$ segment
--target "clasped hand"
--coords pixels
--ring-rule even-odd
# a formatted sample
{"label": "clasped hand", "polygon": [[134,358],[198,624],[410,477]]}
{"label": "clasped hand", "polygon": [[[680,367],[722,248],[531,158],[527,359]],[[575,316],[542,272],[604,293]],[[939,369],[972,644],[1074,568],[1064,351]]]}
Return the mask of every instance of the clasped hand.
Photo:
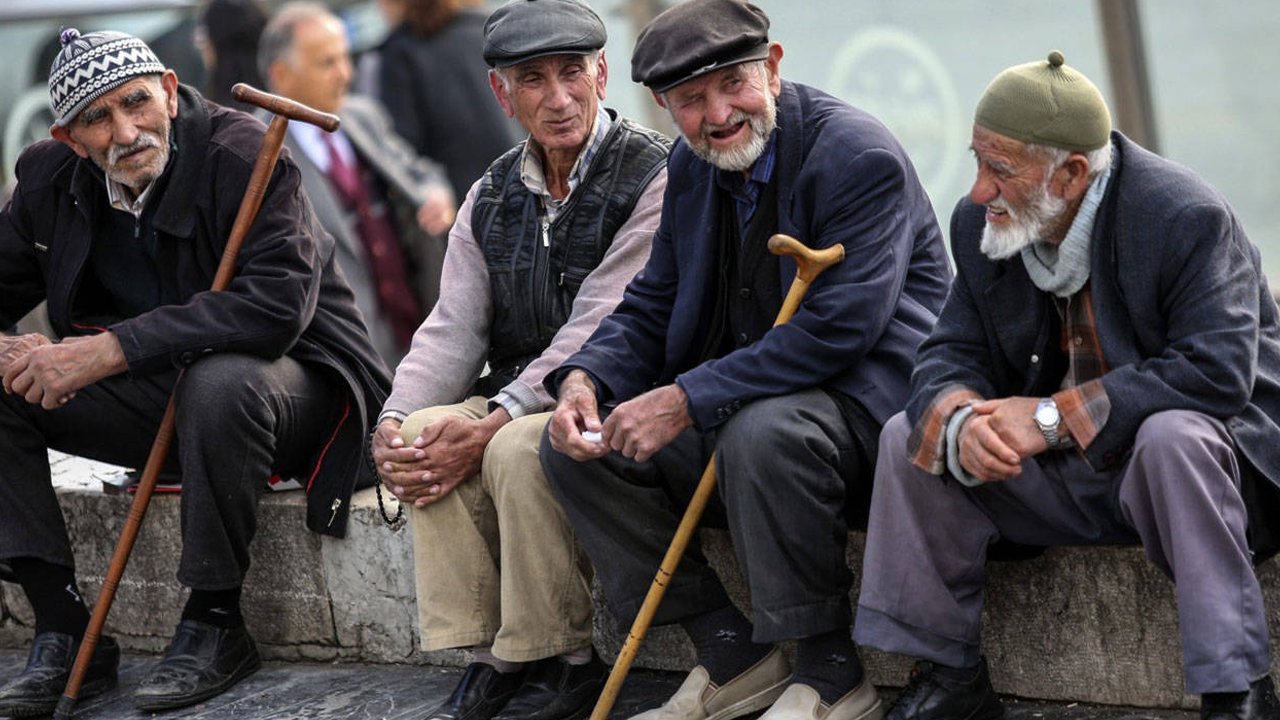
{"label": "clasped hand", "polygon": [[424,507],[443,498],[461,483],[479,473],[486,447],[493,436],[511,418],[504,409],[499,409],[485,418],[477,420],[455,416],[443,417],[426,426],[418,437],[407,444],[402,436],[400,422],[393,419],[384,420],[376,429],[371,444],[371,451],[381,482],[402,502],[411,503],[416,507]]}
{"label": "clasped hand", "polygon": [[1029,397],[1010,397],[973,403],[973,414],[964,424],[958,438],[960,464],[968,474],[985,482],[1005,481],[1020,474],[1023,461],[1047,449],[1047,442],[1033,419],[1038,399]]}

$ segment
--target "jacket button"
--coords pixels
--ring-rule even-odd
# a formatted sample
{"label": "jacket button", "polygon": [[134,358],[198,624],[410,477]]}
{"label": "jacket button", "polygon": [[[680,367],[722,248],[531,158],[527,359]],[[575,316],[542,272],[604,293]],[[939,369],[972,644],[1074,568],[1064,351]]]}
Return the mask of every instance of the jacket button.
{"label": "jacket button", "polygon": [[1040,357],[1036,354],[1032,354],[1030,358],[1031,365],[1038,364],[1040,361]]}
{"label": "jacket button", "polygon": [[744,300],[750,299],[752,295],[752,292],[750,288],[744,287],[739,289],[739,297]]}
{"label": "jacket button", "polygon": [[740,346],[745,346],[749,343],[749,339],[746,333],[739,333],[737,337],[737,344]]}
{"label": "jacket button", "polygon": [[179,355],[179,359],[182,364],[187,365],[193,363],[196,358],[195,354],[190,351],[185,351]]}

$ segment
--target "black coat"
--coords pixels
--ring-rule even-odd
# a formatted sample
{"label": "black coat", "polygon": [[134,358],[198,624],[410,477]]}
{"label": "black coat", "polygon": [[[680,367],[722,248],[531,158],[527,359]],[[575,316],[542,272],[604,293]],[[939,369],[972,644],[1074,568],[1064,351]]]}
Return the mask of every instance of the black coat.
{"label": "black coat", "polygon": [[419,154],[444,165],[457,198],[462,199],[493,161],[518,142],[520,134],[515,124],[507,119],[490,91],[487,78],[488,68],[482,57],[482,30],[486,15],[482,9],[469,9],[461,12],[439,31],[428,38],[418,35],[404,25],[395,28],[379,49],[379,99],[392,117],[396,133],[407,140]]}
{"label": "black coat", "polygon": [[[270,358],[285,356],[326,369],[347,388],[348,410],[330,443],[316,441],[315,472],[308,490],[308,528],[338,537],[345,533],[348,499],[358,483],[372,483],[372,471],[366,459],[366,434],[389,391],[389,374],[373,349],[346,282],[334,269],[334,241],[319,225],[300,185],[298,168],[284,156],[278,161],[259,213],[238,256],[235,276],[226,292],[208,293],[264,136],[265,127],[251,116],[208,103],[189,87],[181,86],[174,130],[177,152],[170,164],[154,216],[157,272],[166,295],[179,301],[129,318],[105,316],[100,298],[93,297],[88,261],[95,230],[109,205],[102,171],[52,139],[26,149],[17,164],[18,187],[0,216],[0,328],[12,324],[40,302],[47,299],[51,325],[61,337],[111,330],[119,338],[131,375],[149,375],[188,365],[207,353],[232,352]],[[335,516],[333,501],[342,500]]]}

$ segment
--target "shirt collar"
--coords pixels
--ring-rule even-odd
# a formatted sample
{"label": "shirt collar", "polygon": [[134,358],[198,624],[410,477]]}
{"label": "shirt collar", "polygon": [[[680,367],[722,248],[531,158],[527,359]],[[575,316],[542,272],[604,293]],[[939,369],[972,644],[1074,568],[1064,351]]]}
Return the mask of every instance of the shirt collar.
{"label": "shirt collar", "polygon": [[776,162],[778,129],[775,129],[770,135],[763,150],[751,167],[749,172],[744,176],[742,172],[717,168],[715,172],[715,180],[720,187],[735,197],[747,196],[754,200],[771,179]]}
{"label": "shirt collar", "polygon": [[541,152],[536,149],[536,144],[531,136],[526,142],[521,156],[521,180],[528,190],[542,199],[550,216],[572,194],[581,182],[592,160],[601,147],[613,123],[612,119],[602,106],[598,106],[592,129],[589,134],[588,139],[570,171],[568,180],[569,194],[563,199],[557,199],[552,196],[547,188]]}

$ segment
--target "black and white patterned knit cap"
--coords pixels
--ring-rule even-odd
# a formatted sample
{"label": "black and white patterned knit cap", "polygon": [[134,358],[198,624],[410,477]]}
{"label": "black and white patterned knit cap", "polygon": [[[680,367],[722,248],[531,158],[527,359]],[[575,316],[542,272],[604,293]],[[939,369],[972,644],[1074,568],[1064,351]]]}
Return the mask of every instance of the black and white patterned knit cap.
{"label": "black and white patterned knit cap", "polygon": [[163,73],[166,69],[154,53],[142,40],[124,33],[112,31],[100,31],[82,35],[73,27],[62,31],[60,37],[62,47],[52,63],[48,82],[51,104],[58,126],[66,126],[85,107],[109,91],[138,76]]}

